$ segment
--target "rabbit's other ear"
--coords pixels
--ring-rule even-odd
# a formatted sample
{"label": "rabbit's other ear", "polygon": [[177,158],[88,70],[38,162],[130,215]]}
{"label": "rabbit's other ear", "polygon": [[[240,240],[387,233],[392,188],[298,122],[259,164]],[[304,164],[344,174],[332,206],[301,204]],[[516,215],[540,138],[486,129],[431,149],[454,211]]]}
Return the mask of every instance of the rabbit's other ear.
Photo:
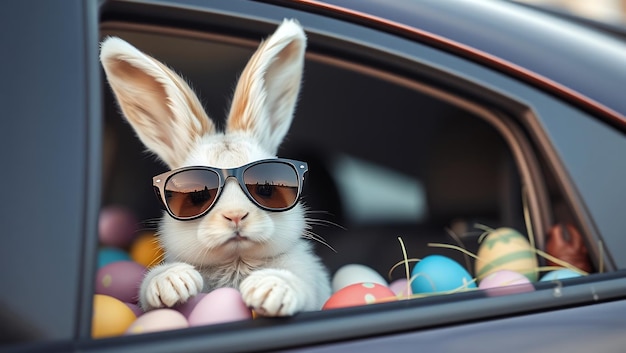
{"label": "rabbit's other ear", "polygon": [[306,44],[306,37],[304,31],[297,21],[291,20],[284,20],[274,33],[262,43],[253,55],[242,73],[234,93],[232,104],[227,123],[227,131],[244,131],[252,133],[269,153],[275,154],[291,124],[300,87],[304,62],[304,55]]}
{"label": "rabbit's other ear", "polygon": [[117,37],[110,37],[102,42],[100,58],[109,83],[124,114],[145,146],[157,155],[172,169],[180,167],[188,153],[203,135],[214,132],[215,127],[206,114],[196,95],[182,78],[157,60],[143,53],[130,44]]}

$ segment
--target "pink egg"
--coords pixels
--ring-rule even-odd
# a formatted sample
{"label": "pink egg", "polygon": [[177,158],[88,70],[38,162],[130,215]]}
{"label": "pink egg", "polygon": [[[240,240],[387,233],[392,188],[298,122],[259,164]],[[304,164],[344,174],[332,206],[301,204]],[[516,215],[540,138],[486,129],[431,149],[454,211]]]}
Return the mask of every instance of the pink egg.
{"label": "pink egg", "polygon": [[179,304],[172,308],[182,313],[187,319],[195,307],[207,294],[208,293],[198,293],[197,295],[191,298],[186,302],[181,304]]}
{"label": "pink egg", "polygon": [[188,319],[190,326],[197,326],[215,324],[243,320],[252,318],[251,310],[245,304],[239,291],[233,288],[218,288],[204,296],[195,306],[189,315]]}
{"label": "pink egg", "polygon": [[180,329],[189,327],[187,320],[181,313],[172,309],[157,309],[148,312],[142,315],[135,320],[125,332],[126,335],[154,332],[169,330]]}
{"label": "pink egg", "polygon": [[390,289],[398,296],[406,298],[406,297],[410,297],[412,294],[411,288],[409,284],[408,280],[403,278],[404,279],[399,279],[394,281],[389,285],[389,289]]}
{"label": "pink egg", "polygon": [[99,217],[99,239],[102,245],[124,248],[130,244],[134,237],[138,229],[139,223],[134,214],[129,210],[125,208],[117,206],[111,206],[101,209]]}
{"label": "pink egg", "polygon": [[95,289],[95,294],[102,294],[111,296],[123,302],[134,303],[138,303],[138,294],[141,283],[145,275],[146,269],[144,266],[132,261],[117,261],[102,267],[97,271]]}
{"label": "pink egg", "polygon": [[350,285],[341,289],[335,293],[327,300],[322,309],[324,310],[363,305],[397,300],[395,293],[387,287],[377,283],[365,282]]}
{"label": "pink egg", "polygon": [[534,288],[529,279],[524,275],[518,272],[509,270],[499,270],[488,275],[481,280],[478,287],[480,289],[484,289],[488,295],[493,296],[506,295],[533,291]]}

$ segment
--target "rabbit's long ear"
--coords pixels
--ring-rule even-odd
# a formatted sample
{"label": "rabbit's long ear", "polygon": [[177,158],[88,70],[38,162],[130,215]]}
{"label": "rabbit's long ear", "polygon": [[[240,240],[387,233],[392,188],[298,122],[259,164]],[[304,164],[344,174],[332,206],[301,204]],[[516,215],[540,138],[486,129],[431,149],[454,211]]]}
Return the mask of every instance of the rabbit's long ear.
{"label": "rabbit's long ear", "polygon": [[102,42],[100,58],[110,85],[124,114],[145,146],[157,155],[172,168],[179,167],[198,139],[205,134],[214,132],[214,125],[205,112],[196,95],[182,78],[157,60],[143,53],[128,43],[116,37],[111,37]]}
{"label": "rabbit's long ear", "polygon": [[306,37],[299,23],[293,20],[285,20],[270,37],[262,43],[249,61],[242,74],[236,87],[227,124],[227,131],[244,131],[251,132],[270,153],[276,153],[278,148],[289,128],[291,123],[300,87],[304,61],[304,55],[306,44]]}

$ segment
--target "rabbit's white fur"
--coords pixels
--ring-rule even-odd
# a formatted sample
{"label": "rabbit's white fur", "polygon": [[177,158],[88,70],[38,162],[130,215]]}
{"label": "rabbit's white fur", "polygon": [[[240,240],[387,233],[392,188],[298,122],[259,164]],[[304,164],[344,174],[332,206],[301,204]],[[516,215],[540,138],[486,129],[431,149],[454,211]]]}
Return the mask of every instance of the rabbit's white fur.
{"label": "rabbit's white fur", "polygon": [[[147,148],[158,156],[172,169],[195,165],[204,165],[225,168],[237,167],[256,160],[276,157],[278,147],[290,126],[300,86],[306,42],[305,34],[297,21],[285,20],[271,36],[261,44],[244,69],[235,90],[225,132],[218,131],[185,81],[164,65],[119,38],[111,37],[102,42],[100,58],[108,80],[123,113]],[[162,307],[170,307],[183,302],[200,292],[222,287],[238,287],[246,304],[260,314],[270,316],[286,316],[302,311],[319,309],[330,294],[328,275],[320,261],[312,252],[311,245],[303,236],[307,228],[303,206],[299,204],[285,212],[267,212],[254,205],[245,195],[236,181],[228,179],[220,199],[206,216],[190,221],[178,221],[165,214],[159,228],[159,239],[165,251],[165,262],[151,269],[144,279],[140,291],[140,304],[146,310]]]}

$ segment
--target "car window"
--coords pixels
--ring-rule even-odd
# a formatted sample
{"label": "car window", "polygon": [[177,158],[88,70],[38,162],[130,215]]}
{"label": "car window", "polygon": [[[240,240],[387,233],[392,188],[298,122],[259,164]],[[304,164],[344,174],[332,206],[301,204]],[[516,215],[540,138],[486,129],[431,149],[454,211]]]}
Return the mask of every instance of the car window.
{"label": "car window", "polygon": [[[405,267],[431,255],[445,256],[465,268],[472,277],[477,277],[476,258],[485,235],[496,229],[512,229],[529,242],[531,256],[548,269],[554,269],[564,264],[550,260],[559,255],[540,255],[551,251],[547,236],[556,232],[558,236],[577,237],[579,249],[575,249],[587,271],[596,273],[599,259],[585,236],[580,235],[580,224],[561,190],[553,170],[523,121],[520,106],[496,104],[504,97],[482,100],[466,87],[454,86],[448,79],[403,75],[398,71],[322,51],[308,50],[304,82],[293,123],[278,156],[306,161],[309,168],[302,200],[309,208],[308,216],[316,242],[316,251],[332,275],[349,264],[365,265],[390,283],[407,280]],[[236,79],[259,42],[222,33],[186,32],[120,22],[103,24],[100,37],[119,36],[173,68],[190,82],[211,117],[222,124]],[[140,225],[137,231],[154,234],[162,211],[151,184],[152,177],[168,169],[147,153],[121,115],[107,84],[103,82],[105,113],[103,212],[122,206]],[[101,243],[101,249],[111,247]]]}

